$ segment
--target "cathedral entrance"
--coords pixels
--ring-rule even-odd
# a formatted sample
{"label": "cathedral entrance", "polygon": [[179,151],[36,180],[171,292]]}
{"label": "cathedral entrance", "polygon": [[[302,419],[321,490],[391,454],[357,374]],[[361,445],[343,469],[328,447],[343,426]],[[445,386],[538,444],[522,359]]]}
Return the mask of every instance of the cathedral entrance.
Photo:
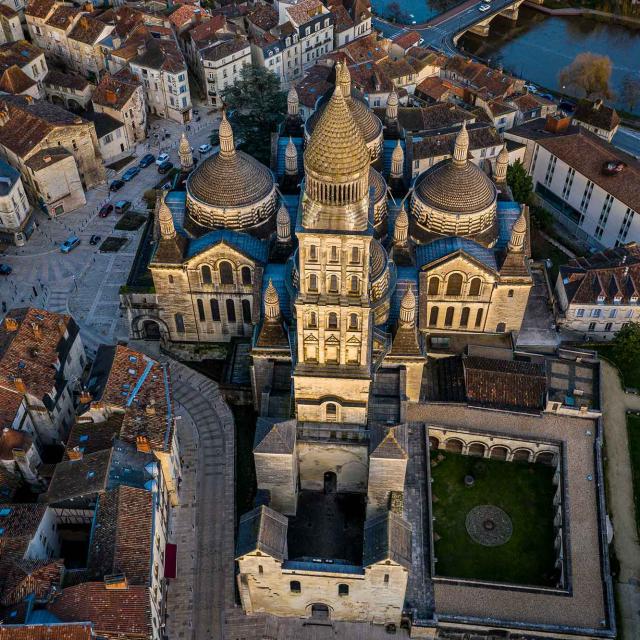
{"label": "cathedral entrance", "polygon": [[325,472],[324,477],[324,490],[325,494],[331,494],[336,493],[337,489],[337,478],[336,473],[332,472]]}
{"label": "cathedral entrance", "polygon": [[311,607],[311,617],[315,619],[321,620],[325,620],[329,619],[330,615],[329,607],[325,604],[321,603],[314,603]]}

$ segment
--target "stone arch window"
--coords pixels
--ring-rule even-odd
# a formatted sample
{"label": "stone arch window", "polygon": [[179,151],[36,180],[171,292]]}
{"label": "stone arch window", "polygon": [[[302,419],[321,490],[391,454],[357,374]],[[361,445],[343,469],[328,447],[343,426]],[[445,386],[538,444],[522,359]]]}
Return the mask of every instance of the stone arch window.
{"label": "stone arch window", "polygon": [[297,594],[301,593],[301,585],[300,581],[295,580],[291,580],[293,581],[290,581],[290,589],[291,593],[295,593]]}
{"label": "stone arch window", "polygon": [[354,246],[351,250],[351,263],[358,264],[360,263],[360,253],[359,248]]}
{"label": "stone arch window", "polygon": [[329,281],[329,292],[332,293],[338,293],[338,279],[336,275],[331,275]]}
{"label": "stone arch window", "polygon": [[452,273],[448,278],[447,282],[446,295],[449,296],[459,296],[462,290],[463,278],[461,274],[457,273]]}
{"label": "stone arch window", "polygon": [[351,293],[355,293],[355,294],[359,293],[359,278],[356,276],[351,276],[350,281],[350,289]]}
{"label": "stone arch window", "polygon": [[453,438],[447,440],[445,445],[445,449],[450,452],[455,453],[462,453],[464,444],[461,440]]}
{"label": "stone arch window", "polygon": [[330,422],[338,422],[338,407],[336,403],[330,402],[325,405],[325,421]]}
{"label": "stone arch window", "polygon": [[470,311],[469,307],[463,307],[461,314],[460,321],[460,327],[466,328],[468,326]]}
{"label": "stone arch window", "polygon": [[341,597],[345,597],[349,595],[349,585],[345,584],[339,584],[338,587],[338,595]]}
{"label": "stone arch window", "polygon": [[244,265],[241,269],[241,280],[243,285],[252,285],[252,273],[250,267]]}
{"label": "stone arch window", "polygon": [[226,306],[227,322],[236,322],[236,315],[235,304],[232,299],[226,299]]}
{"label": "stone arch window", "polygon": [[219,304],[217,299],[211,299],[210,302],[210,307],[212,319],[214,321],[220,321],[220,313]]}
{"label": "stone arch window", "polygon": [[509,289],[508,292],[508,296],[509,298],[513,298],[514,296],[514,291],[513,289]]}
{"label": "stone arch window", "polygon": [[555,457],[553,452],[548,451],[544,451],[539,453],[536,457],[535,462],[540,464],[544,464],[549,466],[553,466]]}
{"label": "stone arch window", "polygon": [[455,311],[454,307],[450,306],[446,309],[446,310],[444,323],[446,327],[451,327],[453,324],[454,313]]}
{"label": "stone arch window", "polygon": [[261,576],[263,573],[263,567],[262,565],[258,565],[258,571]]}
{"label": "stone arch window", "polygon": [[513,461],[518,462],[529,462],[532,456],[532,452],[528,449],[521,448],[523,449],[518,449],[513,452]]}
{"label": "stone arch window", "polygon": [[383,583],[386,585],[388,585],[389,581],[389,574],[384,574]]}
{"label": "stone arch window", "polygon": [[480,328],[482,324],[483,314],[483,309],[481,308],[477,310],[477,311],[475,323],[475,328]]}
{"label": "stone arch window", "polygon": [[478,277],[475,277],[470,280],[469,289],[469,296],[473,296],[476,297],[480,295],[482,284],[482,279]]}
{"label": "stone arch window", "polygon": [[250,301],[246,299],[242,299],[242,306],[243,322],[249,324],[252,322],[252,318],[251,305]]}
{"label": "stone arch window", "polygon": [[349,317],[349,329],[353,330],[357,330],[358,328],[358,315],[354,313],[351,313]]}
{"label": "stone arch window", "polygon": [[509,452],[508,448],[503,446],[493,446],[490,451],[490,458],[500,460],[506,460]]}
{"label": "stone arch window", "polygon": [[439,449],[440,442],[439,442],[438,438],[437,438],[433,436],[429,436],[428,441],[430,450],[435,450]]}
{"label": "stone arch window", "polygon": [[174,283],[174,279],[173,275],[170,275],[169,274],[168,279],[169,284],[173,284]]}
{"label": "stone arch window", "polygon": [[316,292],[318,289],[318,282],[317,275],[315,274],[310,274],[309,279],[309,291]]}
{"label": "stone arch window", "polygon": [[202,284],[208,285],[212,283],[212,274],[210,266],[205,265],[201,267],[201,276]]}
{"label": "stone arch window", "polygon": [[176,324],[176,329],[178,333],[185,333],[185,329],[184,318],[182,314],[177,312],[174,316],[175,326]]}
{"label": "stone arch window", "polygon": [[484,457],[485,452],[486,448],[483,443],[471,443],[468,448],[468,455],[475,457]]}
{"label": "stone arch window", "polygon": [[228,261],[223,261],[218,265],[220,277],[220,281],[222,285],[230,285],[234,284],[233,269],[232,265]]}
{"label": "stone arch window", "polygon": [[328,315],[328,320],[327,325],[328,329],[338,329],[338,323],[337,314],[334,312],[330,312]]}
{"label": "stone arch window", "polygon": [[506,329],[506,324],[503,322],[501,322],[497,324],[496,328],[496,332],[499,333],[505,333]]}
{"label": "stone arch window", "polygon": [[438,322],[439,309],[437,306],[433,306],[430,311],[429,322],[429,327],[433,327],[437,326]]}
{"label": "stone arch window", "polygon": [[439,294],[440,284],[440,278],[433,276],[429,278],[428,285],[428,294],[431,295],[436,296]]}
{"label": "stone arch window", "polygon": [[197,305],[199,320],[202,322],[204,322],[206,318],[205,315],[204,304],[202,299],[197,299]]}
{"label": "stone arch window", "polygon": [[317,316],[316,312],[312,312],[309,314],[308,321],[308,327],[311,328],[316,328],[317,326]]}

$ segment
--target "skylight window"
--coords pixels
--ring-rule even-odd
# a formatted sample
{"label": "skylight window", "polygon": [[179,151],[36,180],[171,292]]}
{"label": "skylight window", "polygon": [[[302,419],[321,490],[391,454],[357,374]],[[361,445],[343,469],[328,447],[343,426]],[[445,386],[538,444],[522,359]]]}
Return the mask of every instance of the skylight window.
{"label": "skylight window", "polygon": [[86,442],[89,438],[89,436],[87,435],[81,435],[79,438],[79,442]]}
{"label": "skylight window", "polygon": [[129,357],[129,361],[133,363],[136,363],[137,361],[137,357],[132,355],[130,356]]}
{"label": "skylight window", "polygon": [[5,507],[0,509],[0,517],[6,517],[10,515],[12,511],[12,509],[8,507]]}
{"label": "skylight window", "polygon": [[87,472],[87,479],[91,479],[95,477],[95,471],[91,470]]}

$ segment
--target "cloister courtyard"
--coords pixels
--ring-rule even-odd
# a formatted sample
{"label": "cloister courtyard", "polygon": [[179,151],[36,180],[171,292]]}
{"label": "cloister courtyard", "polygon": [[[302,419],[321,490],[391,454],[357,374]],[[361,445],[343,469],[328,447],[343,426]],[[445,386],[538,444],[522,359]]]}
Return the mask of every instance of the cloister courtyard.
{"label": "cloister courtyard", "polygon": [[555,569],[556,552],[554,546],[554,510],[553,501],[556,488],[553,483],[554,469],[546,464],[497,460],[463,455],[443,450],[431,451],[432,501],[434,535],[435,571],[437,576],[535,586],[556,586],[559,572]]}

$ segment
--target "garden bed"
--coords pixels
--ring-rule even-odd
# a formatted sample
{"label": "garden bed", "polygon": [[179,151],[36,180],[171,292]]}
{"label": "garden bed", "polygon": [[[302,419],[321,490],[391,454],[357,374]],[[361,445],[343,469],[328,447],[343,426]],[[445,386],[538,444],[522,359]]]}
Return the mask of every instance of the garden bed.
{"label": "garden bed", "polygon": [[122,215],[115,226],[115,230],[132,231],[138,230],[146,221],[146,216],[134,211],[129,211]]}
{"label": "garden bed", "polygon": [[128,242],[127,238],[112,236],[108,236],[102,243],[99,248],[100,251],[104,253],[113,252],[117,252]]}

